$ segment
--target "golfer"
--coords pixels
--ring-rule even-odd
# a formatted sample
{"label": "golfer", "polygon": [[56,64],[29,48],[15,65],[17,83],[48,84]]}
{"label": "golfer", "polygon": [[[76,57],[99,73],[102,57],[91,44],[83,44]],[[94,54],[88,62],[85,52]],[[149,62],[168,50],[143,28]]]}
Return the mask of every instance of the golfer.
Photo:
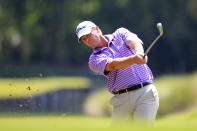
{"label": "golfer", "polygon": [[147,57],[143,58],[144,54],[143,43],[136,35],[125,28],[121,28],[117,29],[113,34],[103,35],[99,27],[90,21],[82,21],[77,27],[76,32],[79,41],[81,41],[86,45],[92,48],[93,52],[89,59],[89,66],[92,71],[102,75],[106,76],[108,80],[108,89],[110,93],[114,94],[110,101],[113,106],[112,117],[112,121],[121,120],[132,120],[137,121],[154,122],[156,115],[159,105],[159,100],[158,93],[156,88],[153,84],[153,77],[152,73],[150,69],[147,65]]}

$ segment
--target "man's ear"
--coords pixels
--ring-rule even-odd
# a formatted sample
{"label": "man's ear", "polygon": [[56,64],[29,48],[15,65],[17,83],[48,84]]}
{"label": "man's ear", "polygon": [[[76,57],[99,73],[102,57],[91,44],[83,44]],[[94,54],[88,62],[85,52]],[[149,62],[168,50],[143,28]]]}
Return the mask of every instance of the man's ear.
{"label": "man's ear", "polygon": [[97,26],[94,28],[98,31],[97,32],[101,33],[101,31],[99,27]]}

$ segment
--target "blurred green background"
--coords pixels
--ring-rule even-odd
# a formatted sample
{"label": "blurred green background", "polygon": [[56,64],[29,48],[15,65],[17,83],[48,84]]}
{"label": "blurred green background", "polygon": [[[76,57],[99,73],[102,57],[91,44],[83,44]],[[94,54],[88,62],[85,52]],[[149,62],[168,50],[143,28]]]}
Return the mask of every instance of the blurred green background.
{"label": "blurred green background", "polygon": [[[197,114],[196,110],[197,106],[197,50],[196,38],[197,34],[197,0],[110,0],[27,0],[0,0],[0,105],[0,130],[39,130],[43,129],[52,130],[109,130],[145,130],[143,129],[152,130],[186,130],[197,130]],[[153,72],[160,97],[160,107],[158,113],[158,118],[153,127],[147,128],[134,125],[131,127],[127,126],[114,128],[109,127],[110,122],[111,106],[108,101],[112,95],[106,90],[106,79],[91,72],[88,67],[88,58],[92,51],[90,48],[82,44],[78,44],[75,32],[76,27],[82,20],[90,20],[96,23],[100,27],[104,34],[108,34],[113,32],[120,27],[124,27],[137,34],[143,40],[145,50],[158,34],[156,24],[160,21],[163,25],[164,31],[164,35],[152,49],[149,55],[149,60],[148,64]],[[60,90],[69,90],[74,90],[81,89],[88,89],[85,95],[81,108],[82,111],[71,114],[66,111],[38,112],[32,112],[28,110],[13,109],[11,112],[5,110],[9,105],[6,100],[30,99],[48,93]],[[75,99],[75,95],[71,93],[66,106],[71,105],[73,98],[76,102],[80,97]],[[45,105],[48,94],[43,97]],[[26,104],[18,104],[21,109]],[[52,102],[51,98],[48,103]]]}
{"label": "blurred green background", "polygon": [[[96,23],[102,30],[104,34],[111,33],[121,26],[127,28],[138,35],[143,41],[145,45],[145,49],[152,42],[157,35],[156,23],[162,22],[164,27],[164,36],[155,46],[149,55],[150,60],[149,64],[156,75],[170,73],[182,73],[194,71],[197,66],[197,62],[194,57],[197,57],[196,47],[197,48],[196,40],[197,28],[197,4],[196,0],[157,0],[159,1],[151,0],[98,0],[57,0],[59,1],[51,0],[0,0],[0,60],[2,68],[6,68],[7,65],[36,65],[53,66],[62,66],[66,68],[65,70],[72,67],[77,68],[86,67],[91,49],[83,45],[78,44],[75,30],[78,23],[84,20],[90,20]],[[0,71],[2,76],[12,76],[12,71],[8,75],[8,70],[4,70],[7,72]]]}

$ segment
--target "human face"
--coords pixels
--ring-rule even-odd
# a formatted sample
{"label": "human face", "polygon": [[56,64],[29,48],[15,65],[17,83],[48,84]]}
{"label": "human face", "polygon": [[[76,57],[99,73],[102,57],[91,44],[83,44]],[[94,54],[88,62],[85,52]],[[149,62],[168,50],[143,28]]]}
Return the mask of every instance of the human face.
{"label": "human face", "polygon": [[81,37],[81,39],[83,42],[85,44],[92,48],[95,48],[99,46],[100,42],[100,34],[97,29],[98,28],[92,28],[92,30],[90,34],[85,35]]}

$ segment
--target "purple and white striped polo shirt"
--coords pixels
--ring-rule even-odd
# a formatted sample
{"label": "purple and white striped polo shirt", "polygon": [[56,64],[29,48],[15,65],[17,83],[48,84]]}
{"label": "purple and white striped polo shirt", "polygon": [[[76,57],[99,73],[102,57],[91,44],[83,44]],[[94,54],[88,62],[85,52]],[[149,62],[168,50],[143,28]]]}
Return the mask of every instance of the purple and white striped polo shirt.
{"label": "purple and white striped polo shirt", "polygon": [[107,35],[105,35],[109,38],[108,47],[98,48],[93,49],[93,53],[91,55],[89,59],[89,63],[88,63],[91,70],[101,75],[103,75],[107,77],[108,81],[108,89],[111,93],[117,91],[121,89],[124,89],[131,85],[139,84],[148,80],[152,80],[153,82],[153,76],[151,71],[147,65],[148,64],[140,65],[134,64],[127,68],[123,69],[113,70],[109,72],[104,72],[105,67],[109,60],[117,58],[125,57],[134,55],[135,53],[133,49],[128,46],[128,45],[132,39],[133,40],[137,41],[142,44],[144,43],[137,37],[137,35],[124,28],[118,28],[113,34]]}

